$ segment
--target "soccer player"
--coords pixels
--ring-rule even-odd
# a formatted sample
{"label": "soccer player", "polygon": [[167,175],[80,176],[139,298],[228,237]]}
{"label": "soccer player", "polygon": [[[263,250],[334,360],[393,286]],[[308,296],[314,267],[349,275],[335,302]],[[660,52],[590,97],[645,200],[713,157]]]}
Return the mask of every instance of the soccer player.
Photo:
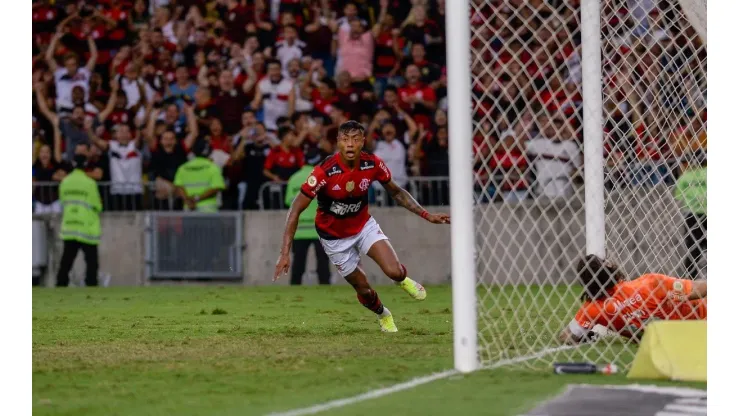
{"label": "soccer player", "polygon": [[339,272],[354,288],[361,304],[377,314],[382,332],[398,332],[391,313],[382,303],[378,295],[370,286],[364,272],[360,267],[360,254],[365,254],[375,261],[387,276],[394,281],[414,299],[423,300],[427,297],[423,286],[408,277],[406,268],[399,260],[394,250],[378,224],[368,213],[368,191],[372,182],[378,180],[397,204],[435,224],[450,224],[449,214],[430,214],[405,190],[399,187],[392,179],[389,171],[384,162],[374,155],[362,151],[365,140],[365,128],[357,121],[348,121],[340,125],[337,138],[338,153],[328,157],[314,168],[291,205],[286,222],[281,252],[277,263],[273,280],[277,280],[281,274],[287,274],[290,264],[290,252],[300,215],[315,197],[319,200],[315,224],[322,245],[326,253]]}
{"label": "soccer player", "polygon": [[675,278],[659,274],[647,274],[628,282],[618,267],[593,255],[589,255],[578,263],[578,274],[584,290],[581,298],[584,302],[573,319],[560,335],[560,340],[567,343],[587,342],[596,336],[611,331],[634,341],[641,339],[644,328],[651,320],[705,320],[707,316],[707,280],[695,281]]}

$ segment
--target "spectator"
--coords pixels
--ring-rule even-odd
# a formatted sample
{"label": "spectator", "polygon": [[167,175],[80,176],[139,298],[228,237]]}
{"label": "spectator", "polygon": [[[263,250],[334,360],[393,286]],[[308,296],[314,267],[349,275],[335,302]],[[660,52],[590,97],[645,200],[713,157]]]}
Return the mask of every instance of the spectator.
{"label": "spectator", "polygon": [[100,139],[92,130],[91,126],[88,127],[88,134],[96,146],[107,151],[110,159],[110,174],[111,178],[110,197],[110,202],[106,210],[114,211],[127,210],[143,210],[143,156],[139,137],[134,137],[129,124],[122,123],[115,126],[113,132],[113,140],[107,141]]}
{"label": "spectator", "polygon": [[46,98],[44,94],[45,85],[41,82],[36,85],[36,100],[39,110],[53,126],[59,126],[61,133],[65,140],[63,146],[64,151],[63,156],[64,160],[71,161],[73,157],[75,149],[79,144],[90,144],[90,139],[84,126],[86,116],[83,106],[78,106],[74,107],[69,118],[60,118],[54,112],[49,109]]}
{"label": "spectator", "polygon": [[181,109],[185,103],[190,104],[194,101],[197,88],[197,86],[190,78],[189,72],[186,66],[182,65],[177,67],[175,74],[176,81],[169,86],[169,97],[174,98],[177,104]]}
{"label": "spectator", "polygon": [[264,173],[264,168],[266,160],[271,151],[271,145],[264,124],[257,122],[251,128],[250,115],[246,115],[247,121],[245,128],[240,133],[241,140],[240,145],[236,150],[243,149],[242,169],[243,179],[246,184],[246,193],[242,207],[249,210],[258,209],[259,190],[263,184],[269,180]]}
{"label": "spectator", "polygon": [[446,124],[437,127],[430,137],[425,135],[420,138],[415,150],[417,159],[426,161],[422,171],[424,175],[435,178],[430,180],[423,183],[424,187],[422,193],[425,203],[431,205],[449,205],[449,185],[446,179],[440,180],[436,178],[445,178],[449,176],[448,131]]}
{"label": "spectator", "polygon": [[545,114],[538,118],[540,134],[529,142],[526,147],[526,153],[532,161],[536,177],[536,191],[538,196],[544,196],[550,198],[562,198],[571,196],[574,192],[572,178],[582,164],[580,150],[573,137],[558,137],[565,122],[563,115],[555,115],[554,119]]}
{"label": "spectator", "polygon": [[[187,161],[187,154],[193,146],[199,133],[196,117],[192,107],[186,105],[185,110],[188,121],[188,134],[185,139],[179,141],[173,129],[166,130],[159,136],[159,140],[149,142],[152,154],[151,163],[151,177],[154,182],[154,208],[162,210],[182,209],[182,200],[175,199],[175,189],[174,182],[177,170]],[[153,116],[150,120],[154,120]]]}
{"label": "spectator", "polygon": [[273,147],[268,154],[264,166],[264,175],[270,180],[274,182],[283,183],[287,182],[291,175],[303,166],[305,162],[303,152],[296,145],[297,137],[294,131],[289,127],[282,127],[278,132],[278,138],[280,141],[280,145]]}
{"label": "spectator", "polygon": [[355,18],[350,21],[350,30],[338,30],[338,23],[334,21],[334,29],[338,31],[338,47],[337,51],[338,61],[337,70],[338,72],[346,70],[350,75],[354,84],[369,85],[369,80],[372,75],[374,43],[373,36],[370,31],[366,31],[364,25],[360,20]]}
{"label": "spectator", "polygon": [[66,177],[66,173],[62,168],[60,164],[60,160],[52,155],[52,150],[49,145],[43,144],[39,150],[38,160],[33,164],[34,200],[34,213],[40,214],[49,213],[61,213],[61,206],[58,199],[58,184],[56,184]]}
{"label": "spectator", "polygon": [[352,1],[348,1],[345,5],[343,9],[343,16],[336,21],[336,25],[338,30],[349,31],[351,30],[351,23],[354,19],[360,22],[363,27],[367,27],[368,22],[364,19],[359,17],[358,12],[359,11],[356,3]]}
{"label": "spectator", "polygon": [[79,58],[73,53],[66,54],[63,58],[64,68],[60,68],[57,63],[54,56],[57,48],[57,44],[63,35],[64,22],[58,27],[58,31],[53,37],[46,53],[46,61],[54,76],[55,88],[57,95],[57,110],[73,107],[72,96],[72,90],[76,85],[83,89],[85,95],[84,99],[87,103],[89,86],[89,82],[97,60],[97,48],[92,38],[88,36],[87,41],[87,46],[90,53],[90,57],[85,67],[79,67]]}
{"label": "spectator", "polygon": [[442,86],[441,77],[441,70],[440,66],[427,60],[427,54],[425,45],[422,43],[414,43],[411,47],[411,59],[406,62],[404,66],[405,67],[412,64],[419,68],[421,75],[420,81],[436,92]]}
{"label": "spectator", "polygon": [[275,52],[275,56],[280,62],[283,67],[287,68],[291,60],[302,58],[304,50],[306,46],[305,42],[298,39],[298,29],[293,25],[288,25],[283,28],[283,39],[276,43]]}
{"label": "spectator", "polygon": [[381,12],[377,22],[373,29],[373,34],[375,38],[374,62],[375,92],[377,96],[382,97],[386,85],[391,84],[398,86],[404,81],[400,76],[402,51],[404,47],[404,40],[400,36],[400,29],[396,28],[394,19],[392,15],[388,13],[388,0],[383,0],[381,3]]}
{"label": "spectator", "polygon": [[434,90],[421,82],[421,73],[419,69],[416,65],[412,64],[406,67],[406,85],[398,90],[399,96],[401,100],[403,108],[410,112],[416,122],[424,125],[427,129],[431,127],[431,119],[437,107],[436,95]]}
{"label": "spectator", "polygon": [[211,93],[209,88],[200,85],[195,92],[195,98],[194,113],[196,116],[199,128],[203,129],[207,129],[210,123],[210,120],[218,116],[217,110],[211,97]]}
{"label": "spectator", "polygon": [[[215,99],[214,107],[219,119],[223,125],[223,130],[230,135],[236,134],[240,128],[241,115],[244,109],[248,104],[248,99],[246,94],[251,88],[248,82],[245,82],[240,90],[235,87],[233,73],[229,70],[222,70],[219,75],[218,82],[219,86],[212,95]],[[208,86],[207,81],[205,84],[201,81],[201,86]]]}
{"label": "spectator", "polygon": [[418,5],[412,8],[408,16],[401,26],[403,36],[409,43],[421,43],[428,47],[434,45],[439,45],[442,41],[440,29],[434,21],[427,18],[426,10],[424,6]]}
{"label": "spectator", "polygon": [[263,117],[264,123],[269,131],[277,131],[277,126],[276,122],[279,117],[291,116],[295,109],[295,104],[296,96],[292,81],[289,80],[282,75],[281,65],[279,61],[271,61],[268,65],[268,72],[267,77],[258,82],[256,95],[251,104],[252,109],[258,109],[263,106]]}
{"label": "spectator", "polygon": [[[381,127],[381,140],[375,142],[374,150],[374,154],[384,161],[396,183],[403,188],[407,188],[409,183],[406,166],[406,149],[404,145],[398,138],[394,124],[387,120]],[[416,124],[409,118],[409,135],[413,136],[416,131]],[[389,206],[393,205],[392,198],[386,194],[386,198],[385,205]],[[375,186],[377,191],[381,192],[382,187]]]}
{"label": "spectator", "polygon": [[332,30],[329,26],[330,17],[328,8],[323,8],[316,3],[312,9],[313,21],[304,27],[306,46],[306,50],[312,58],[320,60],[329,77],[333,76],[334,70],[334,60],[332,54],[332,41],[333,35]]}
{"label": "spectator", "polygon": [[526,156],[522,150],[522,143],[517,141],[516,133],[512,130],[504,132],[501,139],[497,141],[493,148],[492,156],[489,165],[493,174],[493,179],[496,192],[496,199],[500,199],[506,202],[521,202],[527,198],[529,185],[526,179],[526,175],[528,170],[528,164]]}

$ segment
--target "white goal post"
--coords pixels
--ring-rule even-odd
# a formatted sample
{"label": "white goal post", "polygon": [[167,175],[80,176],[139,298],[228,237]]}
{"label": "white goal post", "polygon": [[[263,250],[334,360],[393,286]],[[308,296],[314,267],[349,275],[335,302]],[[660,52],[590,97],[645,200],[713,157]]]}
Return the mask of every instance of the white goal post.
{"label": "white goal post", "polygon": [[446,0],[447,85],[448,93],[454,344],[454,364],[457,371],[468,372],[504,361],[530,357],[522,365],[541,369],[557,360],[596,361],[628,365],[634,356],[634,344],[615,336],[576,348],[559,349],[558,333],[570,322],[581,304],[575,263],[589,253],[617,263],[629,280],[647,273],[706,279],[706,202],[697,202],[695,191],[707,188],[705,183],[683,181],[685,171],[706,167],[706,123],[707,71],[706,0]]}

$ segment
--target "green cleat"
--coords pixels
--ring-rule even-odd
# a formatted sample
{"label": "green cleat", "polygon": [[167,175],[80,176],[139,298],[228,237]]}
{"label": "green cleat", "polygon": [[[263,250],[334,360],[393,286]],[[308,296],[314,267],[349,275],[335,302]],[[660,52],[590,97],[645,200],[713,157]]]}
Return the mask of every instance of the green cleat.
{"label": "green cleat", "polygon": [[383,332],[399,332],[395,324],[392,316],[389,310],[385,307],[383,314],[379,315],[378,318],[382,333]]}
{"label": "green cleat", "polygon": [[401,288],[405,291],[412,297],[417,300],[424,300],[426,297],[426,291],[424,287],[420,284],[416,282],[408,277],[406,277],[402,282],[398,283]]}

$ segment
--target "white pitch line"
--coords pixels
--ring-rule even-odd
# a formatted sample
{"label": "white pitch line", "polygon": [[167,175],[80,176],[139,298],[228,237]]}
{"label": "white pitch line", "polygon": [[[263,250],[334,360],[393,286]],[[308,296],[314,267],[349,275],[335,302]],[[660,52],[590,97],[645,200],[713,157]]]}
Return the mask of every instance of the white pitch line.
{"label": "white pitch line", "polygon": [[[460,373],[454,369],[412,379],[408,381],[347,398],[339,399],[311,406],[278,413],[271,413],[266,416],[296,416],[311,415],[333,409],[355,404],[367,400],[377,398],[409,389],[435,381],[447,378]],[[519,363],[533,359],[540,358],[552,353],[576,348],[577,346],[568,345],[558,347],[548,348],[533,354],[512,359],[502,360],[480,369],[488,370]]]}

